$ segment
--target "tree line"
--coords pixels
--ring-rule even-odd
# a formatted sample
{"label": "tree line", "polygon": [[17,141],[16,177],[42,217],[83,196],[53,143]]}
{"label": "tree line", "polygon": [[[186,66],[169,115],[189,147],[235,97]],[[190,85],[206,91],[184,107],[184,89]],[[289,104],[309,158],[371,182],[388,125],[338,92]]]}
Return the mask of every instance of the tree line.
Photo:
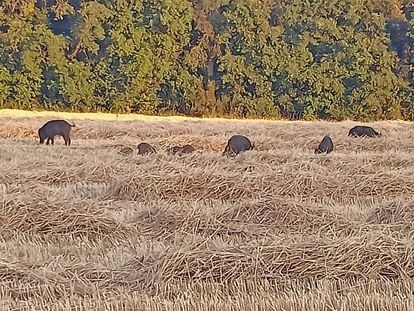
{"label": "tree line", "polygon": [[81,111],[136,112],[150,114],[181,114],[197,116],[212,116],[342,120],[414,119],[414,0],[144,0],[1,0],[0,5],[0,108],[9,108]]}

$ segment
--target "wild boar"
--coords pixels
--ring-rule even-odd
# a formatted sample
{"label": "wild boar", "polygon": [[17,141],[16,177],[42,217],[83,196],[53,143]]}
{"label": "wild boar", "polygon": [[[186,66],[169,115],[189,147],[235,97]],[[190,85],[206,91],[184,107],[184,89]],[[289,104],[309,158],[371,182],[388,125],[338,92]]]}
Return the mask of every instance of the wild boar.
{"label": "wild boar", "polygon": [[147,143],[143,142],[137,146],[138,150],[138,154],[141,155],[146,155],[154,153],[156,153],[156,151],[154,147]]}
{"label": "wild boar", "polygon": [[178,146],[174,146],[169,148],[168,147],[167,152],[170,154],[174,155],[178,153],[182,150],[182,147]]}
{"label": "wild boar", "polygon": [[333,151],[334,147],[334,145],[331,138],[327,135],[326,134],[318,146],[313,153],[318,154],[324,153],[328,154]]}
{"label": "wild boar", "polygon": [[173,155],[178,154],[187,154],[191,153],[195,151],[194,147],[191,147],[193,146],[186,144],[188,145],[180,146],[174,146],[172,147],[167,149],[167,151],[168,153]]}
{"label": "wild boar", "polygon": [[251,142],[246,136],[240,135],[234,135],[229,139],[227,144],[223,153],[223,155],[228,154],[226,155],[233,156],[238,155],[239,153],[250,150],[253,150],[253,146]]}
{"label": "wild boar", "polygon": [[129,155],[133,154],[133,149],[129,147],[125,147],[121,148],[118,152],[120,154],[125,155]]}
{"label": "wild boar", "polygon": [[192,146],[188,144],[183,146],[182,145],[180,152],[184,154],[188,154],[194,152],[195,150],[196,149]]}
{"label": "wild boar", "polygon": [[355,137],[372,137],[381,136],[383,135],[379,132],[375,131],[372,127],[366,126],[355,126],[349,130],[348,136]]}
{"label": "wild boar", "polygon": [[71,127],[75,127],[74,123],[71,124],[64,120],[52,120],[47,122],[38,130],[38,134],[40,139],[40,144],[43,144],[47,138],[46,145],[48,145],[50,141],[53,146],[54,144],[54,136],[62,136],[65,141],[65,145],[70,145],[71,143],[70,133]]}

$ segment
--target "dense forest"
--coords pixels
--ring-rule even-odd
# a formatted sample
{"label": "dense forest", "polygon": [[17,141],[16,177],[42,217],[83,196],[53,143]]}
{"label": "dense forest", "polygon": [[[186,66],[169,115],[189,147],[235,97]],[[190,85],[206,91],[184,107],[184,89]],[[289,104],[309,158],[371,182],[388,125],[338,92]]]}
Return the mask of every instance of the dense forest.
{"label": "dense forest", "polygon": [[149,114],[177,114],[212,116],[343,120],[347,119],[372,120],[400,118],[414,120],[414,0],[93,0],[0,0],[0,108],[41,109],[80,111],[138,112]]}

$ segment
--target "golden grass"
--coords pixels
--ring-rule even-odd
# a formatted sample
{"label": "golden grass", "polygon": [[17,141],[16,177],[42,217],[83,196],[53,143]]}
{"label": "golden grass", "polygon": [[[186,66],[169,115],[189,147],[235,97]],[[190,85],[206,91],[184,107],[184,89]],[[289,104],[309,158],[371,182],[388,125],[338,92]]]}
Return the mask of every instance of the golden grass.
{"label": "golden grass", "polygon": [[[103,120],[100,115],[56,114],[52,116],[74,120],[76,126],[72,131],[72,146],[67,148],[59,137],[55,146],[39,145],[36,135],[37,129],[53,115],[1,111],[0,116],[0,309],[9,310],[297,310],[414,310],[414,129],[411,122],[378,122],[373,125],[385,134],[379,139],[349,139],[346,132],[355,122],[314,122],[228,121],[142,117],[135,120]],[[236,133],[247,134],[258,149],[231,159],[221,155],[228,137]],[[327,156],[313,156],[313,149],[325,134],[331,134],[337,150]],[[198,150],[194,154],[178,156],[169,155],[166,150],[170,145],[191,143]],[[157,147],[157,155],[137,156],[136,147],[143,140]],[[120,152],[124,147],[133,147],[133,154]]]}

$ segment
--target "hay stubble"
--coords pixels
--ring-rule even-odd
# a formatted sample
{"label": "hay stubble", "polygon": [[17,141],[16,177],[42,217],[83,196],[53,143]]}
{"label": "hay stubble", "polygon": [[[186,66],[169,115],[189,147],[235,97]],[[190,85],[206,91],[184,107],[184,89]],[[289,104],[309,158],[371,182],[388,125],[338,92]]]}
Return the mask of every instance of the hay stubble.
{"label": "hay stubble", "polygon": [[[302,122],[274,122],[162,121],[158,120],[112,121],[74,120],[77,126],[72,132],[72,146],[68,148],[58,139],[55,146],[40,146],[36,140],[36,132],[46,118],[0,117],[0,308],[15,310],[120,310],[130,309],[149,310],[201,309],[220,310],[412,310],[414,306],[414,156],[413,126],[408,123],[382,122],[374,125],[386,136],[375,140],[352,139],[345,136],[352,123]],[[256,150],[231,159],[220,155],[229,136],[235,133],[245,134],[255,142]],[[160,150],[158,154],[142,157],[135,153],[119,154],[119,146],[134,147],[144,139]],[[327,156],[315,156],[312,152],[315,145],[328,132],[333,139],[337,150]],[[166,153],[168,146],[188,143],[196,147],[197,153],[178,157]]]}

